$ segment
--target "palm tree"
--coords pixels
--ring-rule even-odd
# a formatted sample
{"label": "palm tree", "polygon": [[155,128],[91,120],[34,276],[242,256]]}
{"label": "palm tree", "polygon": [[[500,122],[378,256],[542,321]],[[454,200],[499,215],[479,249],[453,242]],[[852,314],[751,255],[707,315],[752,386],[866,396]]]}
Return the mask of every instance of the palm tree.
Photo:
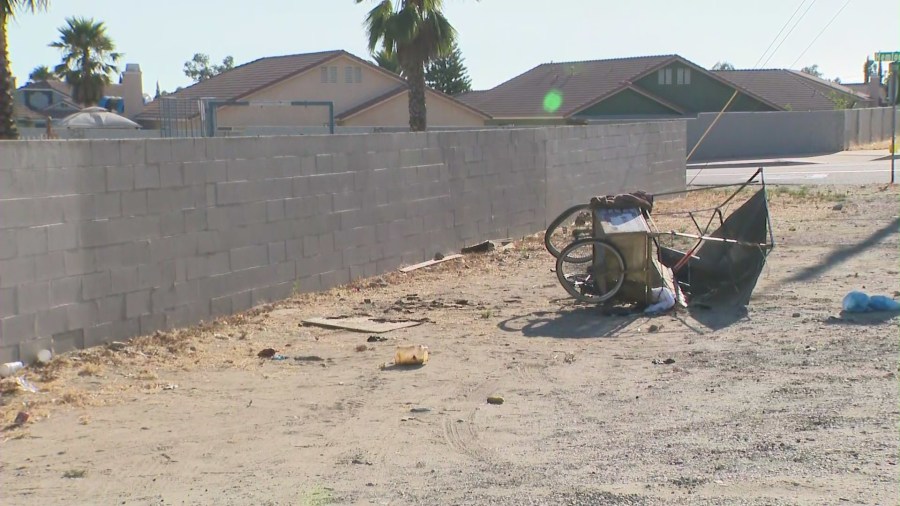
{"label": "palm tree", "polygon": [[[409,86],[409,123],[411,131],[424,131],[427,127],[425,93],[425,65],[436,58],[448,55],[456,36],[455,30],[442,13],[442,0],[399,0],[395,8],[392,0],[381,0],[367,15],[365,23],[369,39],[369,49],[374,52],[380,42],[384,53],[389,58],[394,55]],[[357,4],[364,0],[356,0]]]}
{"label": "palm tree", "polygon": [[110,75],[119,72],[115,65],[122,54],[114,52],[114,43],[107,34],[104,23],[85,18],[66,18],[66,26],[59,28],[60,40],[49,45],[63,51],[63,62],[55,68],[55,73],[63,77],[66,82],[72,86],[74,101],[84,105],[97,104],[102,96],[104,86],[110,83]]}
{"label": "palm tree", "polygon": [[56,76],[50,68],[44,64],[33,69],[29,75],[29,81],[33,82],[46,81],[56,79]]}
{"label": "palm tree", "polygon": [[22,10],[34,11],[47,6],[48,0],[0,0],[0,139],[18,139],[18,134],[13,117],[12,75],[9,63],[7,44],[7,22],[14,17],[17,11]]}
{"label": "palm tree", "polygon": [[399,64],[395,52],[389,55],[383,50],[373,53],[372,57],[378,66],[398,75],[402,75],[402,70]]}

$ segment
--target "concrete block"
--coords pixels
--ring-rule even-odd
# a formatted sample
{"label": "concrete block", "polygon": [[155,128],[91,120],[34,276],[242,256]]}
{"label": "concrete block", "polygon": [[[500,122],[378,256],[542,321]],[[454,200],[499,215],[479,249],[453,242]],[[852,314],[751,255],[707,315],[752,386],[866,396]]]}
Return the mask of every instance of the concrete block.
{"label": "concrete block", "polygon": [[127,165],[144,164],[146,161],[146,140],[130,140],[122,140],[117,143],[118,145],[120,157],[120,165]]}
{"label": "concrete block", "polygon": [[134,188],[137,190],[155,188],[160,188],[160,178],[159,165],[144,165],[135,167],[135,177]]}
{"label": "concrete block", "polygon": [[177,212],[167,213],[160,215],[160,233],[163,237],[180,235],[186,233],[184,213],[180,211]]}
{"label": "concrete block", "polygon": [[179,162],[166,162],[160,164],[160,186],[163,188],[179,187],[184,185],[183,168],[183,163]]}
{"label": "concrete block", "polygon": [[20,285],[16,287],[17,301],[17,311],[22,314],[34,313],[51,308],[50,297],[50,281],[45,281],[36,283]]}
{"label": "concrete block", "polygon": [[66,310],[67,328],[72,329],[81,329],[96,325],[99,321],[99,310],[96,302],[84,302],[82,303],[75,303],[64,306]]}
{"label": "concrete block", "polygon": [[118,217],[122,215],[121,210],[121,194],[117,192],[112,193],[99,193],[94,195],[94,211],[93,215],[95,218],[102,219]]}
{"label": "concrete block", "polygon": [[74,329],[68,328],[68,322],[66,306],[59,306],[38,312],[35,317],[36,335],[42,337],[50,337],[55,334]]}
{"label": "concrete block", "polygon": [[350,276],[349,269],[341,269],[322,273],[320,277],[322,285],[322,289],[327,289],[346,284],[350,282]]}
{"label": "concrete block", "polygon": [[35,264],[34,257],[20,257],[7,260],[0,260],[0,288],[6,288],[34,282],[36,280],[35,271]]}
{"label": "concrete block", "polygon": [[[90,273],[96,270],[94,253],[86,249],[78,249],[64,252],[64,269],[66,275],[80,275]],[[0,263],[0,272],[7,272],[4,268],[2,260]],[[2,278],[0,278],[0,287],[3,283]],[[34,260],[32,259],[21,259],[24,260]]]}
{"label": "concrete block", "polygon": [[261,245],[259,246],[250,246],[238,248],[230,250],[230,266],[232,271],[234,271],[266,265],[268,264],[269,255],[267,246]]}
{"label": "concrete block", "polygon": [[285,220],[285,199],[281,199],[279,200],[271,200],[266,202],[266,207],[267,221],[271,222]]}
{"label": "concrete block", "polygon": [[8,228],[30,226],[40,224],[36,222],[36,208],[38,201],[34,199],[24,198],[18,198],[16,199],[0,199],[0,228]]}
{"label": "concrete block", "polygon": [[129,191],[134,189],[135,179],[135,167],[131,165],[118,165],[105,167],[106,173],[106,190],[110,192],[121,191]]}
{"label": "concrete block", "polygon": [[18,229],[0,229],[0,260],[3,260],[15,258],[18,254],[17,241]]}
{"label": "concrete block", "polygon": [[286,244],[283,240],[279,242],[268,243],[268,264],[272,265],[280,263],[286,261]]}
{"label": "concrete block", "polygon": [[147,190],[139,190],[135,191],[122,192],[121,196],[122,216],[128,217],[131,216],[142,216],[148,214],[148,195]]}
{"label": "concrete block", "polygon": [[175,260],[167,260],[158,263],[142,265],[138,265],[138,280],[140,289],[145,289],[168,286],[174,283],[176,278]]}
{"label": "concrete block", "polygon": [[146,164],[158,164],[162,162],[169,162],[174,160],[172,145],[174,141],[170,139],[150,139],[146,141]]}
{"label": "concrete block", "polygon": [[245,290],[247,291],[240,292],[231,296],[232,302],[232,311],[235,313],[245,311],[252,307],[252,290]]}
{"label": "concrete block", "polygon": [[231,296],[226,295],[226,296],[218,297],[211,299],[211,317],[219,317],[233,314],[232,307],[232,300]]}
{"label": "concrete block", "polygon": [[126,294],[125,299],[126,308],[125,309],[125,316],[130,319],[142,315],[149,314],[151,310],[151,290],[144,290]]}
{"label": "concrete block", "polygon": [[125,308],[126,306],[124,294],[118,294],[96,300],[96,304],[98,309],[98,321],[105,322],[113,322],[125,319]]}
{"label": "concrete block", "polygon": [[48,252],[48,235],[46,226],[39,226],[20,229],[18,231],[16,239],[18,250],[18,255],[23,256],[40,254]]}
{"label": "concrete block", "polygon": [[90,274],[88,274],[82,277],[82,299],[88,301],[105,297],[111,294],[111,278],[109,270]]}
{"label": "concrete block", "polygon": [[[48,244],[47,245],[48,251],[57,251],[73,249],[77,247],[78,243],[78,230],[76,224],[68,223],[59,223],[46,226]],[[0,245],[0,258],[2,258],[2,245]],[[2,238],[2,232],[0,232],[0,238]]]}
{"label": "concrete block", "polygon": [[11,316],[20,313],[17,309],[16,302],[17,297],[16,295],[16,287],[9,287],[11,288],[0,289],[0,318]]}
{"label": "concrete block", "polygon": [[112,166],[119,165],[121,161],[120,156],[120,149],[117,141],[107,140],[89,140],[90,165],[95,166]]}
{"label": "concrete block", "polygon": [[110,269],[110,294],[123,294],[135,291],[139,289],[138,270],[138,266],[132,266],[128,267],[118,267]]}
{"label": "concrete block", "polygon": [[20,314],[0,319],[0,334],[4,343],[13,343],[36,337],[36,328],[35,324],[36,318],[36,314]]}
{"label": "concrete block", "polygon": [[78,328],[78,329],[56,334],[51,337],[52,345],[52,351],[55,355],[77,350],[84,349],[84,329]]}
{"label": "concrete block", "polygon": [[329,154],[316,154],[315,157],[315,174],[328,174],[333,172],[334,164],[333,155]]}

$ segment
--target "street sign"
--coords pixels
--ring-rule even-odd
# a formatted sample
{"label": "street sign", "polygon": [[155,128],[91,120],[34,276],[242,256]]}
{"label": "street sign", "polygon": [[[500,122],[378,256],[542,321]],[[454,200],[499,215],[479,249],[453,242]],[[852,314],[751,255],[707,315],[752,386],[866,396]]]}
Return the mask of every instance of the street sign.
{"label": "street sign", "polygon": [[900,51],[893,52],[876,52],[874,60],[877,61],[900,61]]}

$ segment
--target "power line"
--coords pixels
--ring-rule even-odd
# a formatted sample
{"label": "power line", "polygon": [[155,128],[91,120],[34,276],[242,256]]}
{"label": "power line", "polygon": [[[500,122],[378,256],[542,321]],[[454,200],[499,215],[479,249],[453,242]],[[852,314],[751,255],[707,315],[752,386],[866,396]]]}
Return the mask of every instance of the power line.
{"label": "power line", "polygon": [[778,39],[788,25],[793,19],[795,15],[799,12],[803,5],[805,4],[806,0],[801,0],[800,4],[797,7],[789,19],[784,24],[757,61],[752,68],[757,68],[762,60]]}
{"label": "power line", "polygon": [[847,0],[831,19],[820,31],[816,36],[810,43],[801,53],[797,58],[790,66],[794,67],[797,63],[806,53],[813,45],[818,39],[836,19],[841,13],[849,4],[851,0]]}
{"label": "power line", "polygon": [[789,37],[812,7],[816,4],[816,0],[812,0],[812,1],[807,8],[796,21],[789,31],[761,66],[765,67],[781,46]]}

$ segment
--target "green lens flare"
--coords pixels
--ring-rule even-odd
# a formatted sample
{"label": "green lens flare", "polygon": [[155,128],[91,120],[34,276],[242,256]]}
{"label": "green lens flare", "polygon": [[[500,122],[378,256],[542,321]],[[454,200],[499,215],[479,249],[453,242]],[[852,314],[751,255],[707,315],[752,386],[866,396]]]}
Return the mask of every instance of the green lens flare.
{"label": "green lens flare", "polygon": [[555,113],[561,106],[563,102],[563,97],[562,93],[558,90],[550,90],[545,96],[543,100],[543,108],[545,112],[550,113]]}

